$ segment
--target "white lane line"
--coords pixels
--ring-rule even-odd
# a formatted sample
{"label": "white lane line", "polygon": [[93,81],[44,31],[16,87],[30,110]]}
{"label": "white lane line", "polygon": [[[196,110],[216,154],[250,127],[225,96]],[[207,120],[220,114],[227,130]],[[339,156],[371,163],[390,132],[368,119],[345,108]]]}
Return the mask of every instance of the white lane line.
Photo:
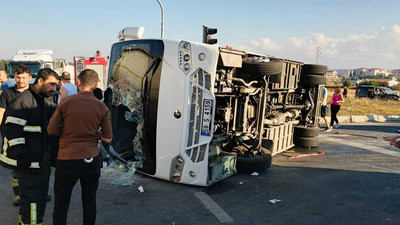
{"label": "white lane line", "polygon": [[342,144],[350,146],[364,149],[370,151],[383,154],[389,155],[391,156],[400,158],[400,152],[393,151],[386,149],[378,147],[368,145],[354,142],[352,141],[344,141],[343,139],[328,137],[326,137],[326,136],[319,140],[322,141],[328,141]]}
{"label": "white lane line", "polygon": [[344,162],[352,164],[359,165],[367,167],[371,167],[372,168],[386,171],[392,173],[400,174],[400,171],[388,169],[383,167],[380,167],[372,165],[361,163],[354,162],[342,161]]}
{"label": "white lane line", "polygon": [[203,192],[196,192],[195,195],[205,206],[221,223],[226,223],[233,222],[233,220],[222,208],[205,193]]}

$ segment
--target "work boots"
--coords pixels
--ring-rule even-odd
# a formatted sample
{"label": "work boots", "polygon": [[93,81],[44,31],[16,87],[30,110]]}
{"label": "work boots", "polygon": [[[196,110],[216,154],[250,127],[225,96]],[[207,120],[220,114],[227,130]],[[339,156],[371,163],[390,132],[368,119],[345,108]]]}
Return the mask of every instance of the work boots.
{"label": "work boots", "polygon": [[13,201],[13,205],[16,206],[20,206],[20,195],[16,195]]}

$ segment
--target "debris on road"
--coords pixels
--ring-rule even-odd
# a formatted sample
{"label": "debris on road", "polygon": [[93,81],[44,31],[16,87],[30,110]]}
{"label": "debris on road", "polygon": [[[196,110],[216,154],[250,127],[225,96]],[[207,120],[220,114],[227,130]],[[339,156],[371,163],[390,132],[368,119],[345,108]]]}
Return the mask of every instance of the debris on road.
{"label": "debris on road", "polygon": [[143,187],[141,186],[138,187],[139,192],[143,193],[144,191]]}
{"label": "debris on road", "polygon": [[345,134],[353,136],[367,137],[372,138],[378,138],[377,136],[373,136],[358,134],[349,133],[337,131],[338,132],[336,132],[333,134],[341,135]]}
{"label": "debris on road", "polygon": [[279,202],[281,202],[281,200],[277,199],[273,199],[268,201],[272,204],[275,204]]}
{"label": "debris on road", "polygon": [[244,184],[242,183],[244,182],[239,182],[240,185]]}
{"label": "debris on road", "polygon": [[254,176],[258,176],[260,174],[258,172],[254,172],[250,175]]}
{"label": "debris on road", "polygon": [[117,186],[129,186],[133,184],[134,182],[134,178],[133,176],[135,172],[137,167],[136,162],[130,162],[126,165],[118,161],[113,161],[110,165],[103,169],[103,174],[107,174],[107,176],[115,178],[110,182],[113,184]]}
{"label": "debris on road", "polygon": [[303,158],[306,157],[321,156],[325,155],[325,152],[320,152],[318,153],[306,154],[300,155],[289,157],[289,161],[291,159]]}

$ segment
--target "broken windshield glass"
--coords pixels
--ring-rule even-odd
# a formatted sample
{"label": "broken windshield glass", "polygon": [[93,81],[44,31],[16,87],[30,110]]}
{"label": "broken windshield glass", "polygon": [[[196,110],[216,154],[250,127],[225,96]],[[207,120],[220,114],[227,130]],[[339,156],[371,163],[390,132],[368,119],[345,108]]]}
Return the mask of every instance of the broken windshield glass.
{"label": "broken windshield glass", "polygon": [[143,106],[144,104],[143,99],[145,98],[143,88],[143,80],[148,72],[149,72],[156,62],[157,58],[151,55],[147,47],[143,46],[138,47],[134,45],[123,46],[119,58],[113,66],[112,70],[111,79],[112,83],[109,87],[112,91],[112,106],[125,106],[128,110],[124,112],[124,116],[123,121],[134,124],[132,128],[136,129],[136,133],[131,141],[132,149],[130,150],[134,152],[134,159],[139,161],[135,165],[141,168],[144,160],[145,160],[143,152],[143,131],[144,127],[143,118]]}

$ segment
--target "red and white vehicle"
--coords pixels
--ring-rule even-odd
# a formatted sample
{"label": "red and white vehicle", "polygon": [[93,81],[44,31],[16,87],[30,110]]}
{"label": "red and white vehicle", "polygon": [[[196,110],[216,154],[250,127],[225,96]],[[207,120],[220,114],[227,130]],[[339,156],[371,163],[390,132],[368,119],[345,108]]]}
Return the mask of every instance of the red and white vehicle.
{"label": "red and white vehicle", "polygon": [[92,57],[76,56],[74,58],[74,70],[75,74],[74,79],[76,83],[77,79],[77,78],[80,72],[85,69],[92,69],[98,73],[99,77],[99,81],[98,87],[103,90],[105,89],[106,85],[106,72],[107,60],[103,57],[101,57],[101,53],[100,51],[96,51],[96,56]]}

